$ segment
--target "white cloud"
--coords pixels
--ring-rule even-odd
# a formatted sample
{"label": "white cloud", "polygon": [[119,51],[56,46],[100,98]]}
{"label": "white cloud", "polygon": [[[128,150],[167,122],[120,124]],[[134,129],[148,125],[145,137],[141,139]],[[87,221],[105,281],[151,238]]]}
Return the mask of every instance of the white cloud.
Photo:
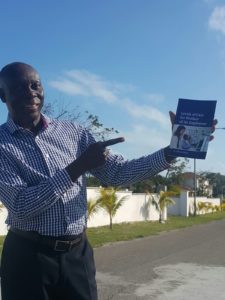
{"label": "white cloud", "polygon": [[143,105],[139,105],[129,99],[125,99],[121,103],[132,116],[139,118],[143,118],[151,120],[159,124],[164,127],[167,127],[169,124],[169,116],[165,116],[162,112],[155,108],[151,106]]}
{"label": "white cloud", "polygon": [[143,125],[138,124],[134,124],[130,131],[121,131],[119,135],[125,137],[125,142],[117,145],[116,147],[112,148],[112,152],[119,151],[125,157],[130,159],[140,157],[140,156],[150,154],[166,146],[170,143],[170,139],[171,133],[169,129],[165,130],[160,130],[160,135],[158,129],[153,126],[148,127]]}
{"label": "white cloud", "polygon": [[219,6],[215,7],[209,19],[209,27],[214,30],[216,30],[225,34],[225,6],[223,6],[217,7]]}
{"label": "white cloud", "polygon": [[89,91],[91,96],[92,95],[98,97],[103,100],[109,103],[116,102],[117,100],[117,95],[118,91],[117,87],[101,78],[101,77],[95,74],[91,73],[87,71],[73,70],[75,71],[68,71],[66,74],[70,77],[78,82]]}
{"label": "white cloud", "polygon": [[89,96],[93,96],[104,101],[108,103],[113,103],[117,101],[118,97],[117,95],[119,92],[118,86],[116,84],[114,85],[102,79],[101,77],[84,70],[74,70],[65,72],[66,78],[61,79],[52,81],[50,83],[51,86],[59,90],[69,94],[78,95]]}
{"label": "white cloud", "polygon": [[58,90],[66,93],[72,95],[77,95],[88,96],[89,94],[87,90],[81,85],[67,79],[64,79],[60,80],[54,80],[49,83],[52,87],[57,89]]}
{"label": "white cloud", "polygon": [[[64,72],[64,77],[54,80],[49,83],[52,87],[58,90],[71,95],[79,95],[89,97],[93,97],[96,99],[101,100],[108,104],[112,104],[123,109],[125,109],[128,114],[137,119],[142,120],[150,120],[154,122],[154,125],[159,125],[164,128],[171,124],[169,122],[169,117],[167,114],[166,116],[157,109],[150,105],[141,105],[133,101],[129,95],[137,89],[133,86],[108,81],[97,75],[92,73],[85,70],[72,70]],[[150,94],[146,94],[144,98],[152,102],[160,102],[164,101],[163,95],[159,94]]]}

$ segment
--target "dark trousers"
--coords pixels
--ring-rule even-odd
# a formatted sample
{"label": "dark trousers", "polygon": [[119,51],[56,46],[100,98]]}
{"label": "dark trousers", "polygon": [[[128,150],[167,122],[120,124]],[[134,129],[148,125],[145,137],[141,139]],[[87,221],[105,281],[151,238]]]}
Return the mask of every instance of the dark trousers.
{"label": "dark trousers", "polygon": [[80,243],[68,252],[58,252],[41,246],[37,243],[20,236],[13,232],[9,232],[4,243],[1,261],[1,278],[2,300],[97,300],[97,290],[95,276],[95,267],[93,255],[93,250],[88,241],[85,234]]}

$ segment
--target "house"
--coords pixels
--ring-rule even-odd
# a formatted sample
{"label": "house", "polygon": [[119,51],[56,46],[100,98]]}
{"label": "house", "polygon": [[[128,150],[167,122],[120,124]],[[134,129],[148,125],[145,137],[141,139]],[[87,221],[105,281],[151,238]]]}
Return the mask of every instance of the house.
{"label": "house", "polygon": [[[200,175],[196,174],[196,191],[197,195],[201,195],[209,197],[212,197],[213,193],[213,186],[211,185],[210,184],[208,179]],[[186,172],[182,174],[181,189],[188,190],[189,190],[190,194],[190,196],[194,194],[193,193],[195,188],[195,173],[191,172]]]}

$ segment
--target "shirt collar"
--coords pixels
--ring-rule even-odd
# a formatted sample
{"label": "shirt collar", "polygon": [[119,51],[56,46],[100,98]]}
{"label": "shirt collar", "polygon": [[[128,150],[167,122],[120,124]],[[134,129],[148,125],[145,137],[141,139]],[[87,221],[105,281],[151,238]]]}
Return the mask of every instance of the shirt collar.
{"label": "shirt collar", "polygon": [[[9,114],[7,119],[6,126],[6,127],[12,135],[13,134],[15,133],[15,132],[24,130],[24,128],[23,128],[14,122],[10,115]],[[51,123],[51,119],[45,115],[43,114],[41,114],[42,125],[41,130],[43,130],[47,129],[50,123]]]}

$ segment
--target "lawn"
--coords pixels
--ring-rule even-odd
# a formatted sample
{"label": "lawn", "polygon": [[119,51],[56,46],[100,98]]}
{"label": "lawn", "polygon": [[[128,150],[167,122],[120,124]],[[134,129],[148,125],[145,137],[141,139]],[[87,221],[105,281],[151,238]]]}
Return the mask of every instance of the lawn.
{"label": "lawn", "polygon": [[114,224],[112,230],[109,229],[109,226],[105,226],[93,228],[89,228],[87,231],[88,238],[93,247],[98,247],[110,242],[123,241],[155,235],[160,234],[158,233],[163,232],[195,225],[202,224],[218,220],[225,219],[225,211],[221,212],[216,213],[190,217],[170,216],[164,225],[156,221],[134,222],[130,223]]}
{"label": "lawn", "polygon": [[[190,217],[170,216],[169,217],[165,224],[160,223],[156,221],[133,222],[131,223],[114,224],[112,230],[109,229],[109,226],[105,226],[93,228],[88,228],[87,233],[89,240],[93,247],[98,247],[110,242],[123,241],[155,235],[159,234],[160,232],[164,232],[172,230],[206,223],[218,220],[225,219],[225,211],[211,214],[207,214],[194,217]],[[5,237],[0,235],[0,252],[1,254],[3,242]]]}

